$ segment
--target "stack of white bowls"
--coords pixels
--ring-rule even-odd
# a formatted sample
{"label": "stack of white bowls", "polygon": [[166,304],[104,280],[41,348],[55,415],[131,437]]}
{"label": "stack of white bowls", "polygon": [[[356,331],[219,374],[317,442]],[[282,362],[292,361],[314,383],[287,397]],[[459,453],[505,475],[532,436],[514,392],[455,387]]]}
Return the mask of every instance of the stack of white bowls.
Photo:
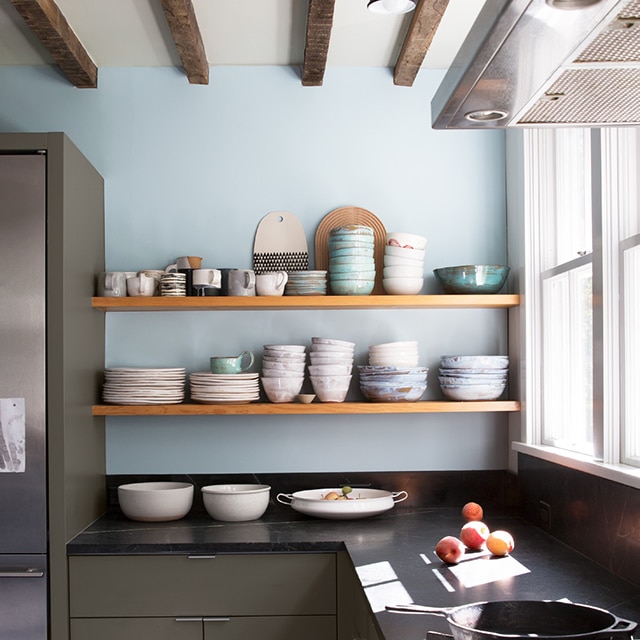
{"label": "stack of white bowls", "polygon": [[424,282],[424,264],[425,250],[427,239],[422,236],[400,232],[387,232],[384,255],[383,288],[387,294],[402,295],[415,295],[421,292]]}
{"label": "stack of white bowls", "polygon": [[274,403],[292,402],[300,392],[304,380],[306,361],[306,345],[284,345],[274,344],[272,345],[264,345],[261,382],[268,399]]}
{"label": "stack of white bowls", "polygon": [[428,369],[421,367],[368,366],[359,366],[360,389],[367,400],[377,402],[414,402],[419,400],[426,390]]}
{"label": "stack of white bowls", "polygon": [[440,386],[445,397],[450,400],[458,401],[497,400],[503,393],[507,385],[509,360],[508,356],[442,356],[439,380]]}
{"label": "stack of white bowls", "polygon": [[329,265],[328,269],[331,292],[336,295],[367,295],[372,292],[375,284],[374,235],[373,228],[365,225],[351,224],[334,228],[330,230],[328,239]]}
{"label": "stack of white bowls", "polygon": [[352,376],[351,375],[354,357],[355,343],[346,341],[319,337],[313,337],[309,356],[310,360],[309,375],[315,394],[321,402],[343,402],[347,395]]}
{"label": "stack of white bowls", "polygon": [[369,347],[369,365],[387,367],[418,367],[418,345],[417,341],[402,341],[373,345]]}

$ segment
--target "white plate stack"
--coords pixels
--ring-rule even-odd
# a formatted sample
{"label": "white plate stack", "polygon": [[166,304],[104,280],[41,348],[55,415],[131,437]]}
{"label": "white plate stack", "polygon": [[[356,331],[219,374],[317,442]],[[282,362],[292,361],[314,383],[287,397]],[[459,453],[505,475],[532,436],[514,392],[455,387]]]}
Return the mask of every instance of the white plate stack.
{"label": "white plate stack", "polygon": [[216,374],[208,372],[194,372],[189,375],[190,387],[190,396],[193,401],[205,404],[245,404],[259,399],[259,382],[257,373],[221,374]]}
{"label": "white plate stack", "polygon": [[507,385],[509,360],[508,356],[442,356],[439,380],[440,386],[445,397],[450,400],[462,401],[497,400],[503,393]]}
{"label": "white plate stack", "polygon": [[347,395],[352,377],[351,373],[354,359],[355,343],[346,341],[319,337],[313,337],[309,356],[311,364],[309,368],[310,378],[315,394],[321,402],[343,402]]}
{"label": "white plate stack", "polygon": [[104,372],[105,382],[103,386],[103,401],[110,404],[133,405],[153,405],[181,403],[184,399],[186,374],[184,368],[106,368]]}
{"label": "white plate stack", "polygon": [[418,367],[418,361],[419,357],[417,341],[400,341],[369,346],[369,365],[387,367],[404,367],[413,368]]}
{"label": "white plate stack", "polygon": [[264,346],[262,365],[262,385],[269,400],[274,403],[292,402],[300,392],[304,381],[304,374],[306,363],[306,345],[273,344]]}

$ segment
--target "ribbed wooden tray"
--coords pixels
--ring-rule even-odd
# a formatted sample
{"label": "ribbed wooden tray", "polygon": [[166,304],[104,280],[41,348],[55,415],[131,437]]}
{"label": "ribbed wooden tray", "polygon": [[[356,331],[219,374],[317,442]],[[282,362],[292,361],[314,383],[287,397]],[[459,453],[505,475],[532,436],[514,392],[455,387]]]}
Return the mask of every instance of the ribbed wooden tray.
{"label": "ribbed wooden tray", "polygon": [[315,261],[317,270],[328,270],[329,260],[328,238],[331,230],[336,227],[351,224],[360,224],[370,226],[374,232],[374,259],[376,272],[374,288],[372,294],[377,295],[384,294],[382,283],[384,260],[384,250],[386,239],[386,229],[380,220],[371,212],[363,208],[352,206],[345,206],[337,209],[326,215],[318,225],[315,236]]}

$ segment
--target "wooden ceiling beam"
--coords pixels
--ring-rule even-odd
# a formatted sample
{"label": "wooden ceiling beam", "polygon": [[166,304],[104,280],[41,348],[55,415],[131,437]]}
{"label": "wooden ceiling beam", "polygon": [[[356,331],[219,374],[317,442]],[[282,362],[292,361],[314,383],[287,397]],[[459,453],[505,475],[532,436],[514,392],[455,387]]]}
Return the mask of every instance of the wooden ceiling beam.
{"label": "wooden ceiling beam", "polygon": [[327,59],[329,45],[333,23],[335,0],[309,0],[304,59],[302,74],[302,86],[322,86]]}
{"label": "wooden ceiling beam", "polygon": [[209,81],[209,67],[200,31],[191,0],[162,0],[161,4],[185,72],[190,83],[207,85]]}
{"label": "wooden ceiling beam", "polygon": [[400,86],[412,86],[418,73],[448,4],[450,0],[419,0],[413,15],[411,23],[394,70],[394,84]]}
{"label": "wooden ceiling beam", "polygon": [[11,0],[12,4],[36,36],[48,51],[62,71],[73,85],[79,88],[97,88],[97,67],[71,28],[69,24],[57,5],[53,0]]}

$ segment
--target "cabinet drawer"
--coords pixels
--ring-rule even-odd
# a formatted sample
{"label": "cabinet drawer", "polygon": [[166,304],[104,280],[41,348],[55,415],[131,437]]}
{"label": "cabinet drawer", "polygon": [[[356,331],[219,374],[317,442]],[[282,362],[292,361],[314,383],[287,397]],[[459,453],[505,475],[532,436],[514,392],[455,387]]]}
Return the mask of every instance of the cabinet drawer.
{"label": "cabinet drawer", "polygon": [[219,555],[215,557],[163,556],[69,556],[70,605],[71,617],[116,617],[272,615],[336,615],[336,559],[335,554],[253,554],[249,555]]}
{"label": "cabinet drawer", "polygon": [[70,640],[216,640],[301,640],[336,640],[336,622],[334,616],[302,616],[298,617],[280,616],[258,617],[247,617],[228,618],[212,621],[195,618],[187,620],[177,620],[173,618],[100,618],[72,619],[70,626]]}

